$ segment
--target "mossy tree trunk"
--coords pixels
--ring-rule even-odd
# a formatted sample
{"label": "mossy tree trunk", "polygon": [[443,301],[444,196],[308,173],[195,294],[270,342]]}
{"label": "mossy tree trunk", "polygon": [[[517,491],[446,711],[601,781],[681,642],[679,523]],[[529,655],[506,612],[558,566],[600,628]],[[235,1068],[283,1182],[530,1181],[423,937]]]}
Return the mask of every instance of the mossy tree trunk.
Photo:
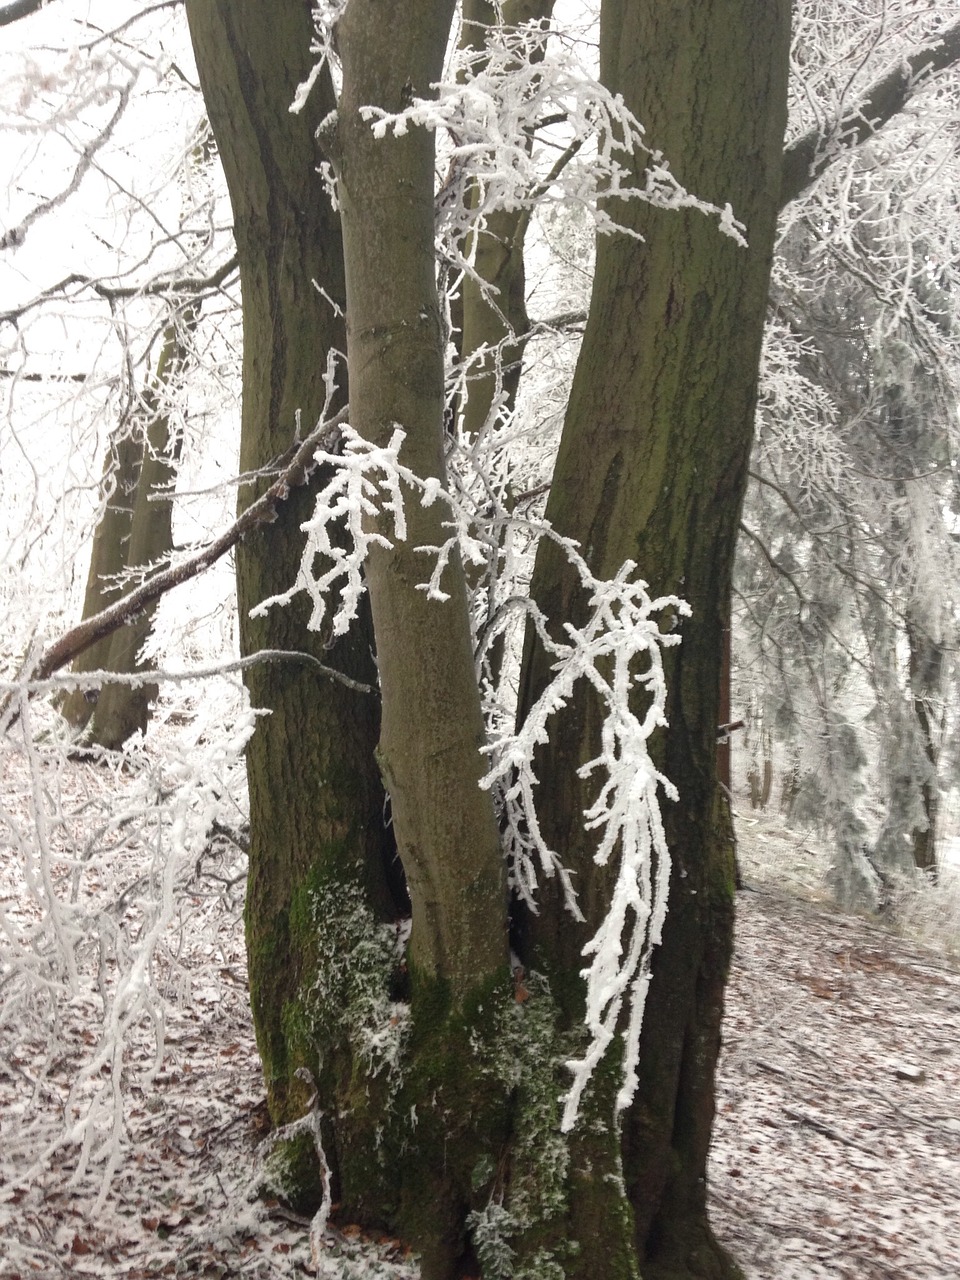
{"label": "mossy tree trunk", "polygon": [[[660,211],[641,204],[616,212],[644,237],[642,244],[623,236],[601,237],[590,311],[546,514],[560,533],[578,539],[595,575],[612,576],[627,557],[637,561],[654,594],[677,593],[693,606],[679,647],[666,651],[669,726],[655,746],[659,765],[680,791],[680,802],[664,806],[673,869],[664,941],[656,951],[642,1037],[639,1090],[623,1121],[623,1170],[643,1277],[726,1276],[732,1269],[713,1239],[706,1216],[706,1167],[725,980],[733,941],[734,846],[729,812],[717,785],[717,736],[724,630],[728,623],[731,573],[752,437],[761,339],[779,193],[789,39],[789,0],[734,0],[722,10],[702,0],[604,0],[601,25],[601,76],[645,125],[650,145],[662,149],[679,179],[700,197],[731,207],[746,226],[747,250],[720,234],[715,223],[695,212]],[[565,919],[556,894],[530,925],[531,956],[570,994],[567,1017],[580,1017],[580,989],[564,978],[582,967],[580,952],[607,907],[609,872],[596,868],[580,820],[597,784],[579,779],[577,769],[599,753],[600,711],[589,693],[570,709],[544,750],[540,768],[544,833],[574,870],[587,925]],[[541,546],[531,589],[541,609],[553,620],[578,620],[583,608],[576,577],[552,543]],[[523,699],[528,706],[548,678],[548,659],[531,645],[525,664]]]}
{"label": "mossy tree trunk", "polygon": [[[411,897],[412,929],[409,949],[411,1030],[401,1097],[418,1107],[417,1133],[406,1138],[410,1153],[401,1163],[401,1218],[415,1234],[425,1280],[446,1280],[464,1262],[466,1213],[489,1195],[505,1134],[507,1102],[504,1081],[478,1077],[476,1062],[494,1052],[496,1008],[509,1000],[504,871],[492,800],[479,786],[484,730],[474,662],[465,578],[458,554],[452,555],[442,577],[443,601],[425,593],[433,558],[417,548],[443,546],[450,514],[443,499],[424,506],[416,489],[404,489],[406,535],[401,540],[388,513],[369,516],[370,527],[386,541],[372,545],[365,560],[383,704],[378,756],[391,800],[393,826]],[[382,448],[401,426],[400,462],[421,479],[445,481],[443,450],[444,358],[434,244],[434,134],[416,126],[378,138],[360,109],[372,106],[390,114],[431,95],[440,74],[454,8],[451,0],[350,0],[338,23],[337,36],[343,78],[334,158],[342,223],[346,277],[351,425],[367,442]]]}
{"label": "mossy tree trunk", "polygon": [[[206,105],[226,175],[233,210],[243,303],[243,393],[240,462],[242,472],[268,471],[238,498],[241,508],[270,484],[269,466],[293,443],[298,428],[312,430],[324,404],[326,353],[346,347],[344,324],[332,305],[345,302],[339,221],[318,181],[315,130],[334,101],[329,80],[317,85],[303,114],[289,112],[296,89],[312,68],[310,6],[305,0],[266,5],[257,0],[194,0],[186,6]],[[317,1057],[306,1050],[294,1015],[317,979],[311,920],[317,902],[344,884],[359,891],[379,921],[397,915],[386,872],[392,846],[384,818],[384,795],[374,757],[379,725],[378,699],[325,679],[304,663],[256,664],[245,674],[252,706],[266,711],[246,751],[250,804],[250,857],[246,921],[251,1002],[273,1121],[281,1125],[300,1117],[313,1087],[295,1073],[302,1067],[318,1072]],[[251,619],[250,609],[296,579],[303,548],[302,522],[312,516],[316,482],[295,490],[279,509],[277,520],[238,548],[236,557],[241,647],[246,656],[265,649],[304,652],[375,687],[372,630],[366,615],[352,633],[329,647],[329,636],[308,632],[304,599]]]}

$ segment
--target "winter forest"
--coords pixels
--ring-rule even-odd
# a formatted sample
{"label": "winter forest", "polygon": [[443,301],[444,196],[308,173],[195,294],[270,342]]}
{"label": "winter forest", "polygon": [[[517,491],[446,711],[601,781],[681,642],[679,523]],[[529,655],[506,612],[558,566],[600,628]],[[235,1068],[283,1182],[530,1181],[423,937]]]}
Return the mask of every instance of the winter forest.
{"label": "winter forest", "polygon": [[424,1280],[944,1280],[960,1273],[960,663],[960,19],[951,0],[20,0],[0,3],[0,1278],[184,1276]]}

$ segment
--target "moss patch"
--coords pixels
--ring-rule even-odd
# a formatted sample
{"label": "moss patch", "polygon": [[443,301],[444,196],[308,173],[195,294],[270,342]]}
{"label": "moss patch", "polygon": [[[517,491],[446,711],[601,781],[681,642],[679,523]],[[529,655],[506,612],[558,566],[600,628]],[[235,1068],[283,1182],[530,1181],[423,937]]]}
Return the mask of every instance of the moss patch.
{"label": "moss patch", "polygon": [[276,1141],[264,1160],[261,1191],[276,1196],[294,1211],[305,1215],[312,1214],[323,1200],[324,1188],[321,1170],[312,1134],[303,1131]]}
{"label": "moss patch", "polygon": [[371,1076],[399,1071],[409,1026],[409,1004],[392,998],[403,963],[404,933],[398,926],[377,923],[359,883],[316,875],[296,895],[291,910],[291,934],[307,958],[312,979],[283,1013],[289,1040],[317,1057],[348,1043],[359,1069]]}

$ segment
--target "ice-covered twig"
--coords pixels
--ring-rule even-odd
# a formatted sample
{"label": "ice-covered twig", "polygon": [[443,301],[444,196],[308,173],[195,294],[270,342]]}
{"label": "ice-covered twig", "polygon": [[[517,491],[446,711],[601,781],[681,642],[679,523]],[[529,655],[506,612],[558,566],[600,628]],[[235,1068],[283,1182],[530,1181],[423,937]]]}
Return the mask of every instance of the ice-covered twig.
{"label": "ice-covered twig", "polygon": [[[299,591],[306,591],[314,604],[307,626],[318,631],[327,612],[327,592],[336,585],[341,596],[331,624],[332,635],[344,635],[355,617],[364,587],[362,568],[371,546],[389,547],[407,539],[403,486],[410,488],[425,507],[449,498],[437,477],[421,478],[398,460],[406,432],[396,425],[387,446],[374,446],[346,424],[342,429],[343,451],[337,456],[318,450],[316,460],[333,466],[333,475],[318,496],[313,517],[301,527],[308,537],[297,578],[289,589],[263,601],[252,611],[256,617],[275,605],[286,605]],[[427,581],[417,586],[432,599],[447,599],[439,581],[457,538],[453,537],[442,547],[423,547],[418,550],[436,555],[436,564]],[[332,529],[343,528],[347,536],[343,547],[332,540]],[[313,569],[317,558],[330,563],[318,576]],[[391,535],[381,531],[384,515]]]}
{"label": "ice-covered twig", "polygon": [[666,688],[661,649],[679,642],[678,634],[661,632],[655,616],[667,607],[689,615],[688,605],[672,596],[652,600],[629,560],[612,581],[597,581],[573,543],[560,539],[589,595],[587,620],[582,627],[565,624],[565,640],[553,640],[532,604],[528,608],[542,643],[554,658],[554,676],[517,731],[496,737],[488,747],[494,765],[481,782],[500,793],[515,889],[536,910],[537,863],[547,876],[560,875],[570,912],[582,920],[570,876],[558,854],[546,845],[536,815],[535,752],[548,739],[550,720],[572,700],[577,683],[588,680],[605,708],[600,755],[580,768],[580,777],[600,776],[599,794],[584,815],[585,827],[598,833],[594,859],[600,866],[617,859],[616,881],[606,918],[582,952],[589,962],[583,973],[587,983],[586,1022],[590,1040],[585,1057],[568,1062],[574,1078],[564,1103],[563,1128],[570,1129],[575,1123],[583,1090],[615,1035],[626,1002],[624,1077],[616,1104],[622,1110],[636,1090],[639,1040],[653,948],[659,943],[667,904],[670,864],[660,813],[660,794],[675,800],[677,791],[651,761],[647,744],[654,730],[665,725]]}
{"label": "ice-covered twig", "polygon": [[323,1145],[321,1125],[322,1113],[319,1108],[315,1082],[311,1072],[306,1067],[297,1068],[296,1076],[315,1089],[302,1117],[272,1130],[257,1149],[257,1179],[264,1175],[269,1182],[270,1175],[268,1169],[270,1155],[281,1144],[287,1142],[303,1133],[310,1134],[318,1161],[322,1186],[321,1204],[310,1221],[309,1238],[312,1260],[315,1267],[319,1268],[324,1247],[324,1236],[332,1206],[331,1172]]}

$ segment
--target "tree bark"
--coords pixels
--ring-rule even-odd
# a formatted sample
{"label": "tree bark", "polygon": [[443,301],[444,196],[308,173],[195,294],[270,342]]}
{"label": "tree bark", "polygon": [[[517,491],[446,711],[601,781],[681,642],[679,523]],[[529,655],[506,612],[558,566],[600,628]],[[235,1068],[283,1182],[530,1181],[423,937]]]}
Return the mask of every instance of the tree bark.
{"label": "tree bark", "polygon": [[[713,1239],[706,1216],[706,1162],[713,1112],[713,1083],[733,925],[734,847],[729,811],[716,781],[716,738],[724,628],[728,623],[731,573],[752,437],[761,340],[780,186],[790,19],[788,0],[736,0],[722,15],[702,0],[604,0],[601,27],[601,79],[620,94],[689,190],[720,205],[729,202],[745,226],[750,249],[739,247],[699,213],[637,206],[617,214],[643,235],[643,243],[618,235],[600,238],[591,306],[546,514],[560,534],[578,539],[594,575],[611,577],[628,557],[636,560],[655,595],[675,592],[693,605],[679,648],[666,651],[669,727],[656,746],[657,762],[681,793],[664,814],[673,870],[664,942],[656,951],[641,1045],[640,1088],[623,1121],[623,1169],[643,1276],[730,1276],[732,1269]],[[606,911],[609,873],[595,867],[580,816],[594,797],[595,784],[578,778],[577,769],[598,752],[601,716],[589,692],[565,714],[540,761],[544,834],[574,871],[587,925],[576,926],[553,895],[530,925],[531,957],[569,991],[567,1017],[580,1017],[582,996],[572,977],[581,966],[580,951]],[[584,609],[575,574],[553,544],[542,543],[531,592],[549,619],[577,621]],[[531,643],[525,659],[520,708],[530,706],[549,678],[547,657]]]}
{"label": "tree bark", "polygon": [[[301,115],[289,112],[298,85],[312,69],[310,5],[304,1],[265,5],[256,0],[190,0],[187,10],[204,96],[226,175],[233,208],[243,301],[243,396],[240,465],[244,473],[266,468],[289,448],[302,422],[303,435],[312,429],[324,404],[326,353],[346,348],[343,322],[312,282],[317,281],[341,308],[345,297],[339,221],[315,174],[320,158],[314,132],[334,103],[330,80],[320,81]],[[266,710],[247,749],[251,833],[246,923],[251,1002],[273,1121],[281,1125],[302,1116],[313,1086],[295,1073],[302,1067],[318,1075],[316,1048],[305,1041],[296,1014],[318,978],[311,913],[346,885],[357,891],[377,920],[392,919],[399,910],[386,876],[393,850],[384,819],[384,795],[374,757],[379,725],[378,700],[327,681],[306,666],[268,663],[251,667],[245,675],[252,706]],[[368,613],[350,634],[330,646],[328,637],[307,631],[304,598],[254,619],[249,610],[296,579],[303,547],[302,523],[312,515],[318,479],[293,493],[256,537],[240,544],[236,552],[241,648],[247,656],[263,649],[304,651],[368,685],[377,683]],[[306,1159],[305,1186],[290,1194],[308,1200],[317,1187],[317,1169]],[[272,477],[265,475],[255,488],[265,491]],[[238,498],[242,508],[252,499],[246,490]]]}
{"label": "tree bark", "polygon": [[[430,578],[431,556],[416,549],[445,544],[449,512],[443,500],[423,507],[416,492],[406,492],[407,538],[399,541],[387,516],[374,517],[374,525],[393,545],[372,547],[366,568],[375,628],[382,695],[382,721],[379,754],[413,907],[411,965],[428,977],[443,979],[460,995],[504,968],[506,960],[506,907],[499,838],[489,795],[479,790],[483,728],[462,565],[456,553],[442,576],[447,601],[430,600],[420,587]],[[336,162],[345,254],[352,427],[375,446],[387,444],[397,424],[407,433],[399,459],[419,477],[446,481],[443,454],[444,365],[434,248],[434,134],[419,127],[377,138],[361,107],[399,112],[416,97],[428,97],[439,78],[453,10],[452,0],[421,0],[391,3],[351,0],[337,26],[343,73]]]}
{"label": "tree bark", "polygon": [[[142,443],[131,434],[129,422],[123,422],[111,440],[104,466],[103,486],[110,492],[94,533],[82,613],[82,619],[92,618],[124,593],[119,579],[126,566],[136,492],[143,453]],[[61,715],[76,729],[83,729],[91,719],[98,695],[96,691],[76,689],[66,694],[60,702]],[[89,646],[73,663],[73,672],[81,674],[108,669],[111,633]]]}

